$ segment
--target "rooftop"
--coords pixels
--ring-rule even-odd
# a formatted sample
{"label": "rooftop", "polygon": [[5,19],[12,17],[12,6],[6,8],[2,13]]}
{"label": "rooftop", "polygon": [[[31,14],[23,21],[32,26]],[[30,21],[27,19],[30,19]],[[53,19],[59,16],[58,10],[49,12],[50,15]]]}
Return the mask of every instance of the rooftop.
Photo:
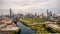
{"label": "rooftop", "polygon": [[5,18],[7,19],[2,19],[0,22],[0,30],[3,31],[14,31],[19,29],[20,28],[15,25],[17,24],[14,24],[13,19],[11,19]]}

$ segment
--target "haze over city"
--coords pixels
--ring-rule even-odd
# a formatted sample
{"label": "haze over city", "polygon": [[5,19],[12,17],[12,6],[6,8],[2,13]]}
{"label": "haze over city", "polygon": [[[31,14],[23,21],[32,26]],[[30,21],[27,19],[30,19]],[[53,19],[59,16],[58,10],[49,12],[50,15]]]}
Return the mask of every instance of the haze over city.
{"label": "haze over city", "polygon": [[[32,14],[36,13],[41,14],[42,13],[46,13],[46,9],[48,9],[54,13],[59,14],[60,12],[59,7],[60,9],[59,4],[60,6],[59,1],[60,0],[0,0],[0,9],[10,9],[11,7],[13,13],[14,12],[15,14],[20,13],[26,14],[27,13],[32,13]],[[4,12],[2,11],[6,11],[5,14],[6,12],[9,13],[9,10],[0,10],[0,11]]]}
{"label": "haze over city", "polygon": [[60,0],[0,0],[0,34],[60,34],[60,3],[59,5],[60,1]]}

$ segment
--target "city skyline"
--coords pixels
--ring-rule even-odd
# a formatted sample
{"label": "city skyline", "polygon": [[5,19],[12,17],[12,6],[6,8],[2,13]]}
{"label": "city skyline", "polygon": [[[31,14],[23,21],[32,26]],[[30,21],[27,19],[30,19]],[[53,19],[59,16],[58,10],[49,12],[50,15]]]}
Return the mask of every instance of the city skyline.
{"label": "city skyline", "polygon": [[[37,13],[40,14],[40,13],[46,13],[46,9],[48,9],[54,13],[59,14],[60,12],[59,12],[60,11],[58,5],[60,5],[58,4],[58,0],[0,0],[0,9],[10,9],[11,8],[14,13],[33,13],[34,14],[34,13]],[[42,10],[43,9],[43,10]],[[5,10],[6,11],[6,10]],[[8,11],[8,10],[7,11]]]}
{"label": "city skyline", "polygon": [[0,34],[55,34],[53,33],[59,34],[60,32],[60,3],[59,5],[60,1],[60,0],[0,0]]}

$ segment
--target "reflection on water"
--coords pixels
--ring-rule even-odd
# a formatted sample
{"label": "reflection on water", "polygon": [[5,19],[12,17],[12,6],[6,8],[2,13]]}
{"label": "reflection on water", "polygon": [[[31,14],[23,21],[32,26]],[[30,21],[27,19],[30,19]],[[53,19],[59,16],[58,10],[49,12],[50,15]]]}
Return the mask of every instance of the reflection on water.
{"label": "reflection on water", "polygon": [[20,34],[34,34],[36,32],[34,31],[30,28],[26,26],[19,22],[17,24],[20,28],[21,29]]}

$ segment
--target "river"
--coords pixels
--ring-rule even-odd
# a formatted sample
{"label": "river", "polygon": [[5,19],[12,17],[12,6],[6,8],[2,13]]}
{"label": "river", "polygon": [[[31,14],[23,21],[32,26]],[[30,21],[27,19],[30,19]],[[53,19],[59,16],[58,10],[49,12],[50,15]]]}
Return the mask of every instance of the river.
{"label": "river", "polygon": [[17,27],[18,25],[21,30],[19,34],[35,34],[35,31],[31,29],[31,28],[26,26],[20,22],[18,20],[17,25]]}

